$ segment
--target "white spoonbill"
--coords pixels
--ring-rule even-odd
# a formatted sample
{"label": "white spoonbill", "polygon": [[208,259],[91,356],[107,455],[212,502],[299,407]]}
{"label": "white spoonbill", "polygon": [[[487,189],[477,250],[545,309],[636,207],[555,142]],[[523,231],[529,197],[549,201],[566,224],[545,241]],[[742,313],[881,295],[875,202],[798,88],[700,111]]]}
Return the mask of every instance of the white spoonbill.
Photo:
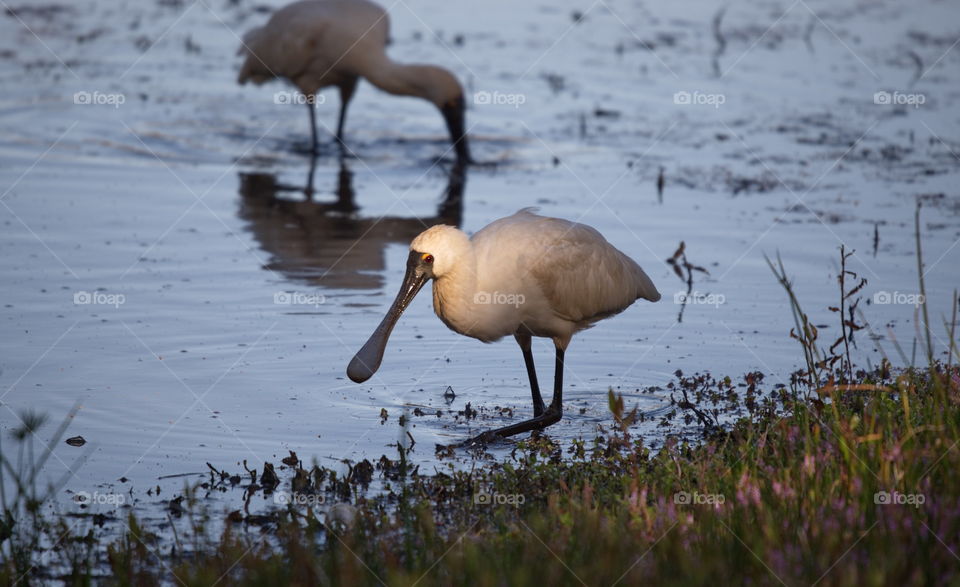
{"label": "white spoonbill", "polygon": [[[662,296],[639,265],[606,241],[598,231],[586,225],[535,214],[533,209],[523,209],[511,216],[494,221],[470,238],[458,228],[444,225],[432,226],[411,242],[405,276],[398,295],[379,326],[349,364],[347,374],[355,383],[366,381],[378,370],[389,335],[401,314],[426,282],[432,278],[434,309],[439,318],[454,331],[489,343],[512,334],[522,350],[533,397],[534,418],[484,433],[468,443],[488,441],[546,427],[562,419],[562,384],[564,353],[573,335],[602,319],[617,314],[641,298],[655,302]],[[545,408],[539,389],[531,349],[532,336],[552,338],[556,349],[554,392],[551,404]]]}
{"label": "white spoonbill", "polygon": [[308,100],[313,151],[317,151],[317,136],[313,98],[321,88],[335,86],[339,89],[341,104],[336,138],[342,143],[346,112],[359,78],[363,77],[382,90],[395,95],[420,97],[436,105],[445,119],[458,159],[465,162],[469,160],[468,142],[464,132],[464,104],[463,90],[457,79],[448,70],[432,65],[402,64],[392,61],[385,53],[389,31],[388,14],[378,5],[367,0],[303,0],[283,7],[270,18],[266,25],[249,31],[245,36],[239,53],[247,55],[237,81],[242,84],[249,80],[258,85],[276,78],[284,78],[293,83]]}

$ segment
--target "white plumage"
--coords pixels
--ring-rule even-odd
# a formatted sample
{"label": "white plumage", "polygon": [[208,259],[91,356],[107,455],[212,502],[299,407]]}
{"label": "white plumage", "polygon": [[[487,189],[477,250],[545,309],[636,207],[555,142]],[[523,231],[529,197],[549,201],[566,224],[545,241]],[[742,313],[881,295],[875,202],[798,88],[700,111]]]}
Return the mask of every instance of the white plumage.
{"label": "white plumage", "polygon": [[565,348],[573,334],[606,317],[619,313],[640,298],[656,302],[661,296],[647,275],[635,262],[607,242],[599,232],[586,225],[535,214],[532,209],[524,209],[511,216],[497,220],[480,230],[464,245],[465,234],[450,226],[434,226],[418,236],[411,244],[411,250],[434,254],[434,305],[437,316],[458,333],[490,342],[526,329],[534,336],[549,337]]}
{"label": "white plumage", "polygon": [[[402,288],[386,317],[348,366],[348,376],[359,383],[369,378],[379,366],[388,337],[400,314],[427,281],[433,279],[434,312],[453,331],[488,343],[513,334],[523,351],[534,403],[535,418],[485,433],[472,441],[484,441],[545,427],[561,419],[563,355],[573,335],[602,319],[621,312],[639,298],[655,302],[662,296],[640,266],[613,246],[595,229],[575,222],[536,215],[532,209],[523,209],[511,216],[493,222],[470,237],[455,227],[441,225],[429,228],[412,241]],[[552,338],[557,352],[553,402],[545,409],[539,390],[531,352],[531,336]]]}

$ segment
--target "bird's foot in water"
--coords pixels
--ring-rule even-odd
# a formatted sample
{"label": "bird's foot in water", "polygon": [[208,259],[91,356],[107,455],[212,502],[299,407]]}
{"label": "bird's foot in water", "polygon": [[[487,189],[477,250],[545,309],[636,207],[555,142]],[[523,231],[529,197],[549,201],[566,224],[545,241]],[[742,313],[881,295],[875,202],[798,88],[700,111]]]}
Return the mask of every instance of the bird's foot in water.
{"label": "bird's foot in water", "polygon": [[497,429],[489,430],[456,445],[459,448],[480,448],[502,441],[508,437],[526,432],[538,433],[547,427],[559,421],[562,416],[562,410],[554,405],[550,405],[540,414],[531,419]]}
{"label": "bird's foot in water", "polygon": [[437,454],[447,457],[453,457],[457,449],[475,450],[479,451],[484,449],[491,444],[503,441],[505,438],[498,434],[496,430],[491,430],[463,441],[450,444],[436,444]]}
{"label": "bird's foot in water", "polygon": [[455,446],[459,448],[483,448],[490,444],[496,443],[504,440],[506,437],[499,433],[499,429],[489,430],[476,436],[456,444]]}

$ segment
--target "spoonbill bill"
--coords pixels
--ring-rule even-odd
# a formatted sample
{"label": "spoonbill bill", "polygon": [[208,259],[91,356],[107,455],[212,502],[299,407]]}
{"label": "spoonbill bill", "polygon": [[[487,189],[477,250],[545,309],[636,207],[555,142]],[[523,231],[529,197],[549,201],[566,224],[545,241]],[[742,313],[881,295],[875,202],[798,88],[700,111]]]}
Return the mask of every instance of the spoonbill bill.
{"label": "spoonbill bill", "polygon": [[[583,224],[539,215],[529,208],[490,223],[471,238],[457,228],[441,224],[425,230],[412,241],[401,288],[383,320],[348,365],[347,374],[356,383],[364,382],[378,370],[389,336],[401,314],[428,280],[433,280],[433,302],[436,315],[453,331],[490,343],[512,334],[521,348],[531,388],[534,418],[483,433],[465,444],[482,443],[528,431],[540,430],[557,422],[562,418],[562,383],[565,351],[573,335],[598,321],[621,312],[640,298],[655,302],[662,297],[650,279],[638,264],[609,243],[597,230]],[[556,351],[554,389],[551,405],[545,406],[539,389],[531,348],[532,336],[552,338]]]}
{"label": "spoonbill bill", "polygon": [[258,85],[276,78],[283,78],[293,83],[305,97],[309,111],[313,152],[317,151],[317,136],[313,97],[324,87],[337,86],[341,102],[336,138],[343,145],[346,112],[361,77],[390,94],[423,98],[439,108],[446,122],[458,160],[470,161],[468,142],[464,130],[464,94],[461,85],[451,72],[438,66],[419,64],[402,64],[392,61],[385,53],[389,32],[389,18],[383,8],[367,0],[304,0],[287,5],[275,12],[266,24],[246,33],[239,54],[246,56],[238,77],[240,85],[250,81]]}

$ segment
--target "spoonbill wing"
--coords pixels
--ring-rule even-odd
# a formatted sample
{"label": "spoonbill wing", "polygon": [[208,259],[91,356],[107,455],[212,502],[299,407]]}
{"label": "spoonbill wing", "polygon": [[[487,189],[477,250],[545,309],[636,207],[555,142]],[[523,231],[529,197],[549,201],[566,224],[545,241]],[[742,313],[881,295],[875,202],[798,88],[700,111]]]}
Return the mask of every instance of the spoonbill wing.
{"label": "spoonbill wing", "polygon": [[249,31],[245,36],[241,53],[245,50],[248,56],[238,79],[242,83],[248,79],[258,83],[277,77],[287,78],[303,89],[308,88],[310,92],[332,81],[325,79],[349,71],[357,73],[359,62],[382,58],[389,30],[389,18],[382,8],[374,3],[361,0],[306,0],[288,5],[277,11],[264,26]]}
{"label": "spoonbill wing", "polygon": [[555,221],[543,237],[550,242],[544,255],[531,267],[530,271],[557,314],[573,322],[590,322],[622,311],[640,298],[655,302],[662,297],[649,277],[637,263],[613,246],[598,232],[589,226],[558,219],[544,219]]}
{"label": "spoonbill wing", "polygon": [[556,315],[572,322],[588,323],[622,311],[639,298],[657,302],[661,296],[650,278],[636,262],[613,246],[597,231],[590,226],[557,218],[539,216],[529,207],[513,215],[490,224],[472,238],[479,250],[478,256],[487,258],[481,264],[494,267],[503,262],[505,256],[514,258],[519,271],[534,283],[541,291]]}

